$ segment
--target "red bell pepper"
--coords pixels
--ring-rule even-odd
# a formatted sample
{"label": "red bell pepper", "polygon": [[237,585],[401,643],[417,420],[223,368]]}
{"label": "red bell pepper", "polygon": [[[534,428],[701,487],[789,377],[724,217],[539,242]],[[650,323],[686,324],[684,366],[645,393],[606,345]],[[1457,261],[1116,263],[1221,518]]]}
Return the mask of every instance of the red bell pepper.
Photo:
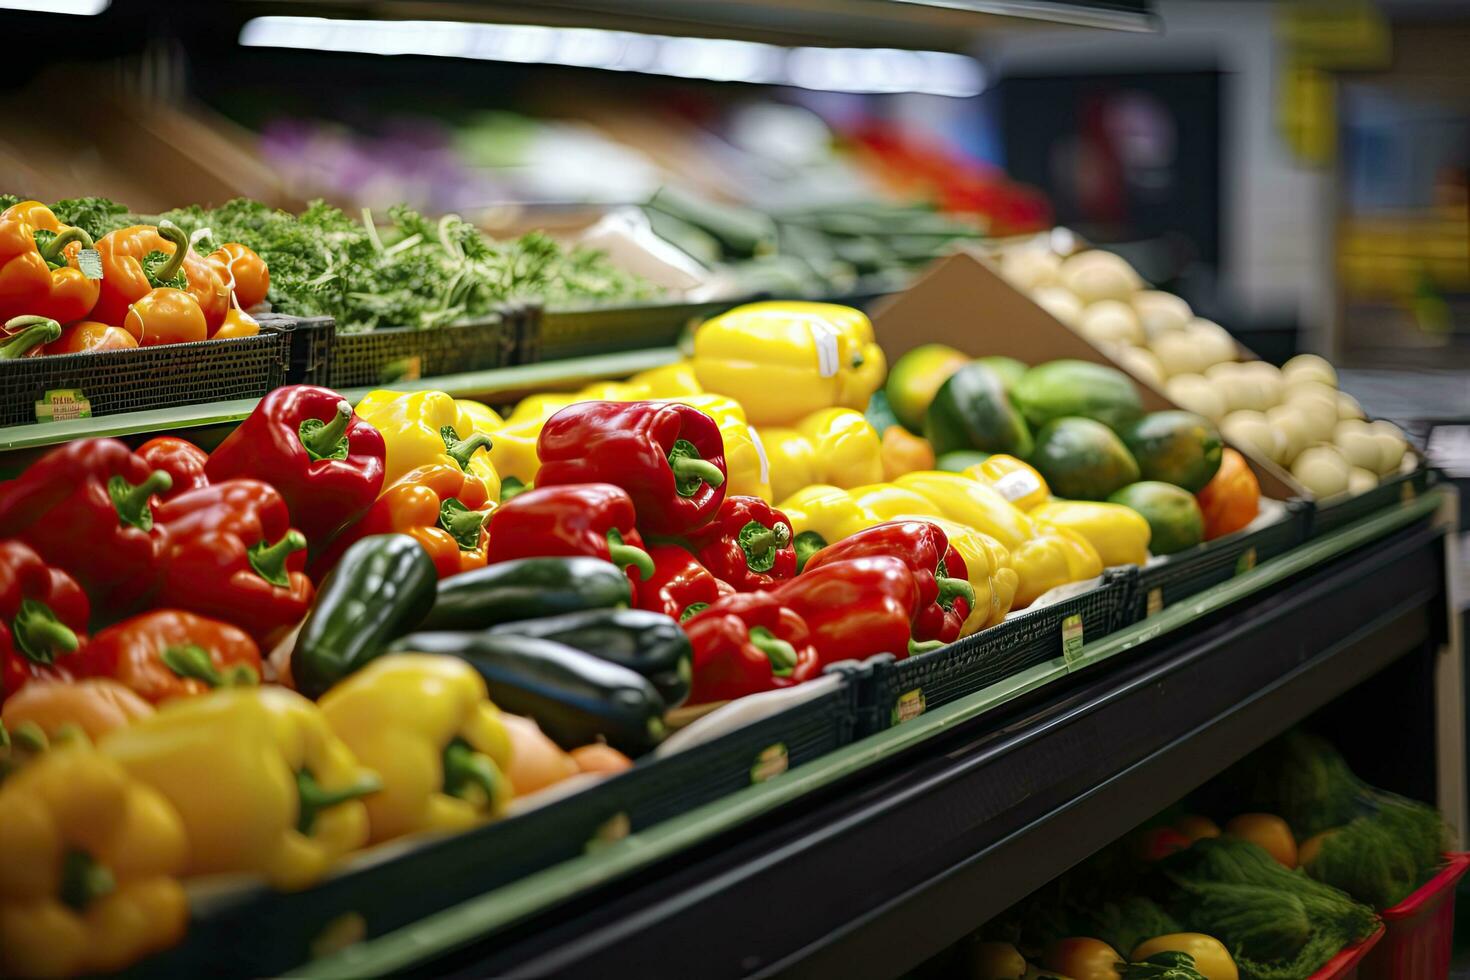
{"label": "red bell pepper", "polygon": [[724,596],[734,592],[732,587],[718,579],[685,548],[677,545],[657,545],[648,549],[654,568],[652,576],[637,588],[637,608],[661,613],[681,622],[685,621]]}
{"label": "red bell pepper", "polygon": [[226,480],[182,495],[159,506],[156,517],[167,534],[168,546],[160,603],[239,625],[267,649],[305,617],[314,596],[314,588],[302,569],[307,541],[301,532],[292,528],[285,501],[271,486],[255,480]]}
{"label": "red bell pepper", "polygon": [[259,683],[262,668],[260,651],[254,640],[238,627],[181,610],[164,608],[124,620],[97,633],[88,644],[83,657],[88,675],[113,678],[154,704],[176,697],[202,694],[220,686],[249,686]]}
{"label": "red bell pepper", "polygon": [[740,592],[769,589],[796,575],[797,559],[790,522],[783,513],[756,496],[727,496],[712,522],[689,536],[690,547],[710,572]]}
{"label": "red bell pepper", "polygon": [[640,529],[649,534],[682,535],[695,530],[713,519],[724,498],[726,475],[722,437],[714,420],[694,408],[679,403],[594,401],[574,404],[553,415],[543,426],[536,449],[542,464],[536,478],[537,487],[589,483],[609,483],[624,489],[632,499]]}
{"label": "red bell pepper", "polygon": [[709,703],[792,686],[817,676],[823,664],[804,619],[769,592],[753,592],[728,595],[688,620],[684,627],[692,645],[692,684],[688,704]]}
{"label": "red bell pepper", "polygon": [[77,440],[55,449],[31,465],[20,477],[0,487],[0,537],[21,539],[52,564],[74,577],[90,598],[94,615],[109,621],[129,613],[157,589],[164,533],[155,526],[153,496],[167,491],[172,483],[167,471],[152,468],[124,444],[114,439]]}
{"label": "red bell pepper", "polygon": [[640,584],[654,574],[654,566],[635,527],[634,505],[629,495],[617,486],[602,483],[559,486],[540,486],[518,494],[495,510],[490,517],[487,563],[542,556],[592,556],[626,569],[636,598]]}
{"label": "red bell pepper", "polygon": [[266,395],[247,419],[213,452],[205,471],[211,482],[243,476],[265,481],[279,491],[289,507],[292,524],[305,534],[312,548],[322,548],[339,530],[361,518],[377,497],[383,485],[385,448],[381,433],[354,414],[349,403],[329,388],[298,385],[279,388]]}
{"label": "red bell pepper", "polygon": [[90,612],[88,600],[78,584],[64,572],[48,566],[32,548],[17,540],[4,540],[0,542],[0,620],[0,659],[4,659],[0,675],[0,700],[14,693],[32,678],[70,679],[74,674],[74,656],[83,643]]}
{"label": "red bell pepper", "polygon": [[913,574],[918,591],[918,610],[914,622],[913,636],[916,640],[925,641],[943,638],[945,614],[954,606],[956,599],[963,599],[967,606],[974,601],[974,589],[963,576],[967,571],[961,559],[957,578],[945,563],[951,552],[947,536],[939,526],[924,521],[891,521],[872,526],[820,550],[808,560],[803,574],[828,564],[862,557],[887,556],[901,559]]}
{"label": "red bell pepper", "polygon": [[[947,644],[959,639],[960,632],[973,607],[974,591],[972,585],[968,591],[950,587],[947,595],[945,585],[941,585],[938,605],[943,609],[942,622],[936,635],[940,641]],[[948,579],[964,580],[968,585],[968,566],[962,557],[951,544],[946,550],[942,565],[935,573],[941,583]],[[922,632],[927,634],[933,627],[926,624]],[[920,634],[919,639],[929,638]]]}
{"label": "red bell pepper", "polygon": [[913,573],[900,558],[882,556],[850,559],[808,568],[800,575],[769,593],[806,620],[823,666],[844,659],[862,660],[885,651],[901,658],[926,648],[912,644],[912,624],[919,607],[919,589]]}
{"label": "red bell pepper", "polygon": [[208,485],[205,468],[209,458],[205,451],[187,440],[169,436],[161,436],[149,440],[138,447],[136,452],[151,468],[166,471],[172,480],[172,486],[166,491],[158,495],[161,500],[167,500],[189,491]]}

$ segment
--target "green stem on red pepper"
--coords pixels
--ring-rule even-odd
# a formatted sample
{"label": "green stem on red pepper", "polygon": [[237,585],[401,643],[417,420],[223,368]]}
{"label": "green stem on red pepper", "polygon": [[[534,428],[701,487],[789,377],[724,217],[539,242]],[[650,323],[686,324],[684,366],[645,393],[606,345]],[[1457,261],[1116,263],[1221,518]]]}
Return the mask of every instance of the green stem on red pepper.
{"label": "green stem on red pepper", "polygon": [[684,439],[674,441],[667,458],[674,475],[677,493],[684,497],[691,497],[698,493],[702,482],[715,489],[722,486],[726,477],[717,465],[700,457],[694,444]]}
{"label": "green stem on red pepper", "polygon": [[227,687],[258,686],[260,676],[248,665],[236,664],[223,673],[216,668],[208,652],[198,644],[185,644],[165,648],[159,656],[159,660],[179,677],[198,680],[212,688]]}
{"label": "green stem on red pepper", "polygon": [[34,348],[54,341],[60,337],[62,327],[55,319],[32,315],[16,317],[6,322],[5,329],[9,336],[0,342],[0,360],[17,359],[27,356]]}
{"label": "green stem on red pepper", "polygon": [[687,621],[710,606],[710,604],[705,602],[694,602],[685,607],[679,616],[679,622],[682,623]]}
{"label": "green stem on red pepper", "polygon": [[309,418],[302,421],[298,427],[298,435],[311,460],[346,460],[349,450],[347,431],[353,412],[350,403],[344,400],[337,403],[334,416],[328,420]]}
{"label": "green stem on red pepper", "polygon": [[910,640],[908,644],[908,652],[910,656],[926,653],[943,647],[945,644],[939,640],[921,641]]}
{"label": "green stem on red pepper", "polygon": [[31,662],[39,664],[54,664],[58,652],[70,653],[78,649],[79,642],[75,632],[59,620],[51,608],[38,600],[26,599],[21,602],[19,610],[11,625],[11,633],[17,649]]}
{"label": "green stem on red pepper", "polygon": [[486,433],[474,433],[462,440],[453,426],[443,426],[439,432],[444,442],[446,454],[457,463],[461,470],[468,470],[470,461],[476,451],[482,448],[489,449],[492,445],[492,438]]}
{"label": "green stem on red pepper", "polygon": [[248,559],[251,567],[260,577],[274,586],[285,588],[291,585],[286,563],[292,554],[307,549],[307,540],[300,531],[293,529],[285,533],[280,540],[273,544],[262,541],[250,547],[248,551]]}
{"label": "green stem on red pepper", "polygon": [[818,552],[827,547],[828,543],[818,532],[808,530],[797,534],[794,541],[794,548],[796,552],[798,567],[798,572],[804,570],[807,561]]}
{"label": "green stem on red pepper", "polygon": [[493,801],[504,777],[485,755],[475,750],[463,739],[457,738],[450,741],[443,751],[443,789],[446,794],[464,798],[464,791],[471,786],[478,787],[487,801]]}
{"label": "green stem on red pepper", "polygon": [[756,626],[749,629],[750,643],[765,653],[770,660],[773,674],[777,676],[789,676],[795,668],[797,661],[797,654],[792,644],[777,637],[768,629]]}
{"label": "green stem on red pepper", "polygon": [[145,532],[152,531],[154,519],[150,498],[154,495],[166,492],[172,485],[172,477],[165,470],[154,470],[141,484],[133,485],[120,475],[110,478],[108,484],[109,495],[116,510],[121,524],[129,525]]}
{"label": "green stem on red pepper", "polygon": [[382,788],[381,780],[376,774],[365,773],[350,785],[336,790],[326,790],[317,783],[313,774],[309,770],[303,769],[296,772],[298,795],[298,811],[297,830],[303,834],[310,834],[317,814],[321,811],[375,792]]}
{"label": "green stem on red pepper", "polygon": [[640,548],[625,544],[621,532],[614,528],[607,531],[607,537],[610,561],[622,569],[630,566],[637,567],[642,581],[648,580],[655,572],[654,562],[647,552]]}

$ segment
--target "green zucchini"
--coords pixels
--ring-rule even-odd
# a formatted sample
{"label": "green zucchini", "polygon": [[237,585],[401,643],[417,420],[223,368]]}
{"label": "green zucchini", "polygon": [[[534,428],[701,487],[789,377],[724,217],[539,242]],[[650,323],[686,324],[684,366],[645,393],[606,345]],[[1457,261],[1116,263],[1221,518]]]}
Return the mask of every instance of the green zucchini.
{"label": "green zucchini", "polygon": [[633,671],[549,639],[480,632],[420,632],[398,639],[391,647],[396,651],[454,656],[473,666],[484,679],[491,701],[508,712],[531,717],[554,742],[568,750],[601,740],[633,757],[654,748],[664,736],[664,703],[651,682]]}
{"label": "green zucchini", "polygon": [[681,705],[690,692],[692,651],[687,634],[673,619],[660,613],[638,609],[593,609],[545,618],[500,624],[488,630],[493,635],[516,635],[552,640],[634,671],[651,681],[669,709]]}
{"label": "green zucchini", "polygon": [[482,629],[506,622],[532,619],[589,609],[629,606],[632,596],[625,572],[608,562],[592,557],[542,557],[499,562],[440,580],[436,599],[421,627],[426,630]]}

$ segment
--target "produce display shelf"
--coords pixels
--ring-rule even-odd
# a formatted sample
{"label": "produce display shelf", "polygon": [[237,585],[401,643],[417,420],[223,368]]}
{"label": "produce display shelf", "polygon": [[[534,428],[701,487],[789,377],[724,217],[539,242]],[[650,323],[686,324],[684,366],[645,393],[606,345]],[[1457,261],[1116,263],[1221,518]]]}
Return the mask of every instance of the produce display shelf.
{"label": "produce display shelf", "polygon": [[[1432,676],[1436,646],[1444,641],[1444,492],[1433,490],[1301,546],[1133,626],[948,704],[794,770],[406,927],[303,965],[299,976],[439,975],[602,976],[647,972],[706,977],[762,975],[889,977],[907,970],[1321,706],[1399,661],[1427,665],[1413,676]],[[1436,706],[1431,683],[1399,700],[1406,724],[1431,725]]]}
{"label": "produce display shelf", "polygon": [[[571,386],[597,379],[620,376],[671,363],[680,357],[676,348],[669,347],[591,356],[440,376],[421,380],[405,380],[382,386],[398,390],[439,389],[457,397],[508,398],[540,387]],[[0,427],[0,456],[54,446],[72,439],[99,436],[119,437],[231,425],[245,418],[259,401],[255,397],[109,415],[104,417]],[[343,394],[354,402],[367,393],[372,387],[344,389]],[[5,469],[16,468],[8,461],[2,462]]]}

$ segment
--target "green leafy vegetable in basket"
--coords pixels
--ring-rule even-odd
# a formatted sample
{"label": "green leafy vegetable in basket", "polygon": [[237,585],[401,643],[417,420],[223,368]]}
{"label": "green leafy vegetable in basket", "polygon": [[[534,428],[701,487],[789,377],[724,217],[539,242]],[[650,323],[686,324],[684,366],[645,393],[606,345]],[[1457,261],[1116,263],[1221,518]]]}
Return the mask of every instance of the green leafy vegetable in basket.
{"label": "green leafy vegetable in basket", "polygon": [[1377,794],[1363,800],[1365,812],[1342,827],[1321,832],[1314,847],[1303,846],[1303,869],[1313,878],[1343,890],[1359,901],[1382,910],[1399,904],[1428,879],[1440,865],[1445,844],[1445,828],[1439,813],[1428,806],[1386,794]]}

